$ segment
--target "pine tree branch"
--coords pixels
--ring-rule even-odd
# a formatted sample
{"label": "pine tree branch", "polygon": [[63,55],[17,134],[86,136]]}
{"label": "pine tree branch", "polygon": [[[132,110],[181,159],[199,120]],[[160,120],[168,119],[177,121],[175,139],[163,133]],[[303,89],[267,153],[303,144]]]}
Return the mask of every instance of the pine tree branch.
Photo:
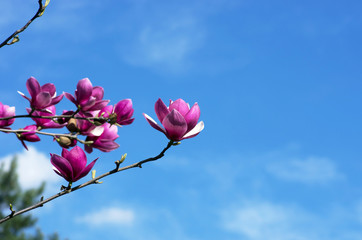
{"label": "pine tree branch", "polygon": [[46,199],[41,198],[43,199],[37,203],[33,205],[18,211],[16,211],[12,209],[12,212],[7,216],[2,219],[0,219],[0,224],[7,221],[16,216],[30,211],[37,208],[41,207],[48,202],[49,202],[57,198],[65,195],[85,187],[90,185],[93,184],[100,184],[99,180],[113,174],[126,170],[139,167],[140,168],[142,168],[142,165],[148,162],[155,161],[163,157],[166,151],[172,146],[178,145],[180,143],[178,142],[169,141],[167,145],[157,156],[148,158],[133,164],[120,168],[118,167],[121,163],[120,161],[116,161],[115,164],[116,164],[116,168],[112,170],[90,180],[84,183],[72,188],[68,186],[66,189]]}
{"label": "pine tree branch", "polygon": [[43,15],[45,9],[49,3],[50,0],[46,0],[44,5],[42,0],[38,0],[39,7],[35,15],[21,28],[17,30],[0,44],[0,48],[6,45],[11,45],[19,41],[19,39],[18,34],[24,31],[34,20]]}

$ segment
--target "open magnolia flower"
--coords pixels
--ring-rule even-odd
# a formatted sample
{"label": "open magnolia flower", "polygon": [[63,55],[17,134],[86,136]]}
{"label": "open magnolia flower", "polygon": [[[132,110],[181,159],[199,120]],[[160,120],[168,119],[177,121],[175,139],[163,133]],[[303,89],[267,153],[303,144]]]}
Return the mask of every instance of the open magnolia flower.
{"label": "open magnolia flower", "polygon": [[[15,117],[15,107],[11,107],[7,105],[5,105],[0,102],[0,118]],[[6,120],[0,120],[0,127],[7,127],[11,125],[16,120],[13,118],[12,119]]]}
{"label": "open magnolia flower", "polygon": [[111,118],[111,122],[109,123],[113,124],[116,123],[122,126],[131,124],[134,120],[132,117],[134,111],[131,99],[126,99],[119,101],[115,106],[109,105],[103,108],[98,114],[98,116],[101,116],[107,118]]}
{"label": "open magnolia flower", "polygon": [[31,98],[30,98],[26,96],[22,92],[18,91],[19,94],[29,101],[32,109],[39,110],[45,110],[45,108],[58,103],[62,100],[63,96],[64,95],[56,96],[56,89],[54,85],[54,84],[49,83],[45,84],[41,87],[39,83],[34,77],[31,77],[27,80],[26,85],[27,89],[30,94]]}
{"label": "open magnolia flower", "polygon": [[87,160],[86,155],[80,147],[76,146],[69,151],[63,148],[61,156],[55,154],[51,154],[51,162],[53,166],[53,170],[67,181],[72,183],[82,178],[88,174],[94,165],[98,158],[94,160],[87,166]]}
{"label": "open magnolia flower", "polygon": [[150,125],[157,130],[163,132],[167,137],[169,139],[173,141],[179,141],[184,139],[191,138],[199,134],[203,130],[204,126],[203,121],[198,122],[200,115],[200,109],[197,103],[194,104],[190,110],[190,107],[184,100],[180,99],[170,103],[168,108],[160,98],[155,104],[155,111],[158,118],[162,125],[163,126],[158,125],[151,117],[144,113],[143,114]]}
{"label": "open magnolia flower", "polygon": [[93,142],[90,144],[85,144],[84,147],[85,151],[92,154],[93,148],[96,148],[104,152],[109,152],[119,147],[119,145],[114,141],[119,137],[117,133],[119,131],[118,130],[117,126],[113,125],[108,124],[110,123],[106,123],[96,128],[98,129],[86,137],[86,142]]}
{"label": "open magnolia flower", "polygon": [[82,112],[85,112],[101,110],[104,107],[109,103],[109,100],[103,100],[104,93],[104,89],[103,88],[98,86],[94,87],[93,87],[91,82],[88,78],[84,78],[79,81],[76,88],[74,96],[68,93],[64,93],[66,98],[73,102]]}

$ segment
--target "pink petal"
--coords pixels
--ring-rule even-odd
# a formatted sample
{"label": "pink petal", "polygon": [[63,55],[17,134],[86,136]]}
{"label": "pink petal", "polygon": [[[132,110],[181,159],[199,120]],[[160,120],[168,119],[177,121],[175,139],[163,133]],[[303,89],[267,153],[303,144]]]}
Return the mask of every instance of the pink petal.
{"label": "pink petal", "polygon": [[36,96],[35,100],[34,105],[35,108],[40,109],[47,107],[51,104],[52,99],[51,95],[47,92],[41,92]]}
{"label": "pink petal", "polygon": [[66,98],[72,102],[77,105],[77,103],[74,97],[72,97],[74,96],[70,94],[65,92],[64,94]]}
{"label": "pink petal", "polygon": [[133,118],[129,119],[123,121],[117,122],[119,125],[127,125],[132,124],[135,119]]}
{"label": "pink petal", "polygon": [[51,103],[51,105],[54,105],[58,103],[62,100],[63,96],[63,94],[60,95],[56,97],[53,97]]}
{"label": "pink petal", "polygon": [[55,154],[51,154],[51,163],[67,181],[72,181],[73,171],[72,167],[68,161],[64,158],[60,156]]}
{"label": "pink petal", "polygon": [[77,85],[77,89],[75,93],[77,100],[80,103],[89,99],[92,94],[93,87],[89,79],[88,78],[84,78],[79,81]]}
{"label": "pink petal", "polygon": [[104,130],[100,137],[102,138],[100,139],[107,139],[114,140],[120,136],[117,134],[118,130],[118,127],[114,125],[110,125],[109,123],[106,123],[102,126],[104,126]]}
{"label": "pink petal", "polygon": [[104,95],[104,89],[102,87],[98,86],[94,87],[93,86],[92,93],[91,95],[97,99],[95,100],[102,100]]}
{"label": "pink petal", "polygon": [[75,177],[83,170],[87,163],[87,159],[85,154],[83,150],[78,146],[75,146],[74,148],[70,150],[69,154],[65,154],[68,156],[67,157],[63,156],[63,152],[68,152],[67,150],[63,149],[62,156],[66,158],[69,162],[72,167],[73,171],[73,176]]}
{"label": "pink petal", "polygon": [[92,154],[93,148],[94,147],[85,144],[84,147],[85,151],[90,154],[91,152]]}
{"label": "pink petal", "polygon": [[20,140],[25,149],[28,151],[28,148],[24,141],[21,139]]}
{"label": "pink petal", "polygon": [[96,104],[96,99],[92,96],[88,99],[87,100],[87,101],[80,102],[80,104],[82,111],[89,111],[87,110],[94,106],[95,102]]}
{"label": "pink petal", "polygon": [[177,99],[177,100],[171,103],[169,107],[169,111],[173,111],[171,110],[175,109],[183,116],[185,116],[188,111],[190,110],[189,106],[185,101],[181,99]]}
{"label": "pink petal", "polygon": [[166,133],[166,131],[161,127],[148,115],[144,113],[143,114],[149,124],[154,128],[159,131],[164,133],[165,135]]}
{"label": "pink petal", "polygon": [[193,106],[184,116],[188,126],[188,131],[189,131],[195,127],[199,119],[200,115],[200,109],[197,103],[196,102]]}
{"label": "pink petal", "polygon": [[26,85],[27,89],[30,94],[31,98],[35,98],[37,95],[41,90],[39,83],[34,77],[31,77],[27,80]]}
{"label": "pink petal", "polygon": [[155,106],[155,111],[158,118],[161,123],[162,123],[162,122],[166,115],[167,115],[171,112],[169,110],[162,100],[160,98],[156,101]]}
{"label": "pink petal", "polygon": [[40,141],[39,135],[38,137],[36,134],[32,134],[30,135],[26,135],[26,137],[24,137],[24,140],[31,142],[36,142]]}
{"label": "pink petal", "polygon": [[173,109],[170,114],[167,115],[164,119],[162,123],[167,133],[167,137],[171,140],[173,140],[177,141],[182,139],[187,130],[187,124],[184,118],[177,110]]}
{"label": "pink petal", "polygon": [[50,83],[46,83],[48,84],[44,84],[41,88],[41,91],[45,92],[49,92],[52,97],[56,94],[56,89],[54,85],[55,84]]}
{"label": "pink petal", "polygon": [[79,173],[78,176],[76,176],[74,181],[76,181],[82,178],[88,174],[93,167],[96,162],[98,159],[98,158],[94,160]]}
{"label": "pink petal", "polygon": [[86,111],[95,111],[100,110],[106,106],[110,101],[108,100],[99,100],[101,101],[96,101],[94,105],[88,108]]}
{"label": "pink petal", "polygon": [[119,146],[119,144],[118,144],[112,140],[108,139],[102,139],[98,141],[94,144],[93,148],[94,147],[100,150],[101,151],[105,152],[109,152],[118,148]]}
{"label": "pink petal", "polygon": [[[15,107],[10,107],[6,105],[4,107],[4,113],[3,111],[4,117],[10,117],[15,115]],[[14,120],[13,118],[12,120]]]}

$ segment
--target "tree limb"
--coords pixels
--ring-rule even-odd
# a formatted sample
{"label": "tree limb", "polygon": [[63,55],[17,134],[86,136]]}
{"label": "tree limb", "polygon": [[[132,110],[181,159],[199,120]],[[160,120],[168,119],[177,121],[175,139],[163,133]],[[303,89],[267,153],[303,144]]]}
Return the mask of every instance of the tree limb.
{"label": "tree limb", "polygon": [[17,30],[0,44],[0,48],[6,45],[11,45],[19,41],[19,39],[18,34],[22,32],[37,18],[43,15],[44,11],[48,4],[49,4],[50,0],[46,0],[44,5],[42,0],[38,0],[39,7],[35,15],[21,28]]}

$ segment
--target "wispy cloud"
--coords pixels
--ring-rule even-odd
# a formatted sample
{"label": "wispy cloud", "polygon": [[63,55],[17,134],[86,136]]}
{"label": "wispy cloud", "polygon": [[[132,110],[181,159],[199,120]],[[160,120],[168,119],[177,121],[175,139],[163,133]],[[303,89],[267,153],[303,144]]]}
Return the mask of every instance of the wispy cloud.
{"label": "wispy cloud", "polygon": [[281,204],[277,204],[267,201],[253,201],[250,199],[233,207],[227,208],[221,213],[221,224],[223,228],[231,233],[237,234],[246,240],[263,240],[267,239],[288,240],[314,240],[327,239],[336,240],[343,239],[356,240],[361,239],[362,235],[361,226],[351,212],[356,210],[354,206],[344,206],[337,210],[332,208],[327,212],[322,214],[309,211],[303,208],[285,203]]}
{"label": "wispy cloud", "polygon": [[[113,239],[120,236],[124,239],[130,239],[137,240],[148,239],[153,240],[170,239],[181,240],[189,240],[193,239],[186,235],[178,219],[171,210],[158,208],[157,207],[151,208],[140,205],[135,205],[132,207],[120,207],[117,205],[113,205],[113,206],[93,211],[85,215],[75,219],[75,223],[80,224],[86,224],[89,228],[89,232],[98,240],[97,236],[102,236],[106,239]],[[77,239],[86,239],[82,231],[74,233]],[[113,229],[110,232],[109,229]]]}
{"label": "wispy cloud", "polygon": [[238,208],[228,209],[223,215],[223,227],[227,230],[241,235],[251,240],[263,240],[267,239],[290,240],[299,240],[310,239],[307,233],[302,230],[299,222],[304,220],[311,220],[304,213],[294,208],[277,205],[266,202],[253,202],[255,203],[245,204]]}
{"label": "wispy cloud", "polygon": [[284,180],[301,182],[306,183],[325,183],[334,180],[341,179],[342,175],[338,170],[334,162],[328,158],[318,157],[308,157],[304,159],[288,159],[271,163],[266,169],[273,175],[279,178]]}
{"label": "wispy cloud", "polygon": [[112,224],[113,225],[127,225],[129,226],[133,224],[135,219],[135,214],[133,210],[131,209],[125,209],[117,207],[107,207],[109,208],[105,208],[92,212],[91,212],[83,216],[76,219],[77,223],[84,223],[89,224],[93,226],[103,226]]}
{"label": "wispy cloud", "polygon": [[13,158],[16,156],[18,164],[17,175],[18,173],[19,181],[20,185],[25,189],[35,188],[39,186],[42,182],[46,182],[47,191],[52,191],[55,189],[59,189],[61,178],[53,172],[50,159],[45,153],[39,151],[35,148],[28,145],[29,151],[24,150],[20,152],[2,157],[0,159],[0,163],[4,164],[5,169],[8,169]]}
{"label": "wispy cloud", "polygon": [[148,67],[154,67],[165,70],[178,71],[183,68],[187,67],[186,60],[191,56],[193,52],[201,46],[204,39],[205,31],[202,26],[194,16],[183,16],[176,18],[170,16],[166,16],[161,21],[145,24],[136,35],[135,40],[129,48],[122,48],[123,53],[123,58],[130,64]]}

